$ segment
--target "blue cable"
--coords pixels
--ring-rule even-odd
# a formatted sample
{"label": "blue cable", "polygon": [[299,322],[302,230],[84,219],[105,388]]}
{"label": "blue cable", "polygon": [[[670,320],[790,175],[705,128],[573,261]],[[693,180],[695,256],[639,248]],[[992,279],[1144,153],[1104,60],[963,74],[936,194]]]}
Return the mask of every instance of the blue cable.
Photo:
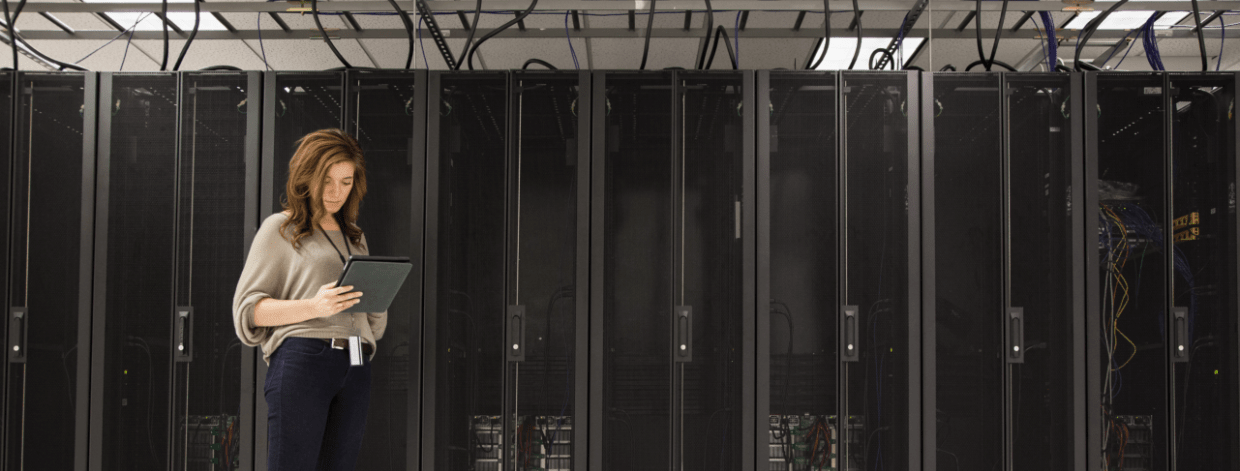
{"label": "blue cable", "polygon": [[265,53],[265,49],[263,43],[261,35],[261,22],[262,14],[260,11],[257,15],[257,27],[258,37],[260,45],[260,50],[262,53],[263,60],[265,65],[268,70],[272,70],[267,61]]}
{"label": "blue cable", "polygon": [[564,18],[564,23],[565,27],[566,37],[575,68],[579,70],[579,65],[577,57],[569,33],[568,22],[570,11],[566,11]]}
{"label": "blue cable", "polygon": [[1043,27],[1045,31],[1046,39],[1046,43],[1048,50],[1049,70],[1054,71],[1057,64],[1057,51],[1058,45],[1055,34],[1054,24],[1049,12],[1040,12],[1040,17],[1043,23]]}

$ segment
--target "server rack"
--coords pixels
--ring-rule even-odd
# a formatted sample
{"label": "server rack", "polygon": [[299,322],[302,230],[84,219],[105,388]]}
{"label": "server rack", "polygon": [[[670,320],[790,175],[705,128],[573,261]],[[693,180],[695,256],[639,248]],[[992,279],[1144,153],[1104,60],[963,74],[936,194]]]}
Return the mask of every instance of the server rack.
{"label": "server rack", "polygon": [[63,74],[23,73],[17,77],[17,93],[11,187],[12,205],[3,207],[12,219],[4,237],[12,244],[4,276],[10,307],[6,342],[8,361],[4,468],[13,470],[43,468],[86,470],[86,453],[90,344],[90,274],[92,255],[94,164],[96,74]]}
{"label": "server rack", "polygon": [[243,352],[232,327],[230,298],[245,255],[247,221],[253,220],[257,201],[244,184],[256,182],[258,115],[243,119],[246,100],[258,91],[258,73],[107,74],[101,75],[99,99],[98,168],[96,175],[92,333],[89,467],[96,468],[238,469],[243,461],[241,442],[248,438],[249,410],[243,410]]}
{"label": "server rack", "polygon": [[[341,128],[345,126],[343,112],[346,97],[343,72],[266,72],[263,78],[263,118],[259,209],[256,224],[272,214],[282,211],[282,206],[288,174],[288,161],[297,149],[297,140],[307,133],[323,128]],[[262,359],[261,352],[256,352],[255,388],[254,469],[260,471],[267,470],[267,425],[268,409],[263,393],[268,366]]]}
{"label": "server rack", "polygon": [[587,426],[587,288],[590,168],[591,81],[588,73],[515,72],[509,73],[432,73],[430,77],[427,177],[424,400],[436,406],[424,408],[422,469],[532,469],[563,470],[584,468]]}
{"label": "server rack", "polygon": [[[1087,250],[1098,250],[1098,257],[1087,257],[1088,288],[1089,428],[1089,457],[1091,469],[1178,470],[1231,466],[1236,462],[1237,357],[1236,332],[1237,229],[1235,211],[1236,155],[1236,123],[1232,109],[1237,88],[1235,74],[1098,74],[1087,74],[1085,110],[1088,121],[1086,188]],[[1092,242],[1096,225],[1098,244]]]}
{"label": "server rack", "polygon": [[754,344],[750,326],[754,325],[755,202],[754,191],[754,75],[750,72],[684,72],[622,73],[596,73],[594,79],[591,259],[591,421],[589,469],[696,469],[737,464],[743,469],[753,469]]}
{"label": "server rack", "polygon": [[946,469],[999,466],[1003,469],[1082,469],[1084,464],[1074,445],[1084,434],[1076,419],[1084,409],[1083,399],[1075,393],[1080,346],[1076,342],[1083,314],[1076,245],[1080,227],[1072,210],[1080,192],[1071,192],[1080,162],[1079,133],[1071,118],[1072,99],[1079,90],[1071,75],[936,74],[933,116],[936,133],[936,341],[933,348],[937,374],[937,468]]}
{"label": "server rack", "polygon": [[917,434],[919,316],[918,226],[917,196],[920,149],[914,144],[919,133],[918,75],[905,73],[848,73],[759,72],[758,110],[768,109],[758,117],[758,300],[762,300],[757,318],[758,378],[757,467],[766,470],[825,469],[870,469],[882,463],[897,469],[915,466]]}
{"label": "server rack", "polygon": [[402,470],[418,463],[420,398],[419,381],[421,350],[421,295],[422,221],[424,190],[426,73],[395,71],[349,71],[346,75],[346,131],[355,136],[364,153],[369,190],[358,223],[366,232],[371,254],[408,256],[418,269],[412,272],[389,308],[386,331],[379,343],[382,347],[372,365],[372,383],[367,425],[357,468],[371,470]]}

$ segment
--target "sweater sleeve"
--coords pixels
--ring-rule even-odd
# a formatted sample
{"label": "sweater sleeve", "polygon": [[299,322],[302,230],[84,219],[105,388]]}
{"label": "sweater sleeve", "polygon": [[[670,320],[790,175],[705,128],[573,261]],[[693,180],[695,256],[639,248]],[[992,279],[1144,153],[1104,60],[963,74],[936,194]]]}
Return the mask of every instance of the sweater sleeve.
{"label": "sweater sleeve", "polygon": [[236,288],[233,304],[233,317],[236,334],[244,344],[251,346],[260,345],[272,335],[273,328],[256,326],[254,318],[254,308],[259,301],[266,298],[277,298],[286,284],[294,254],[291,244],[280,235],[280,225],[285,218],[276,215],[266,219],[256,234]]}
{"label": "sweater sleeve", "polygon": [[[367,313],[367,320],[376,341],[382,338],[387,324],[387,312],[386,312],[374,313]],[[369,245],[364,234],[363,233],[361,241],[363,246],[367,248],[367,253],[369,253]]]}

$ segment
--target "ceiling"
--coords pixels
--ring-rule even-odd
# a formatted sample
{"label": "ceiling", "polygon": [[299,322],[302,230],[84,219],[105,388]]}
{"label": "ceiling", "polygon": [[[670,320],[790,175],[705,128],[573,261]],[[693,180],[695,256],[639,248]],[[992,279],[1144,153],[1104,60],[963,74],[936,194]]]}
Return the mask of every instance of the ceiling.
{"label": "ceiling", "polygon": [[[641,63],[647,16],[641,9],[634,14],[636,31],[624,37],[582,37],[565,10],[536,10],[524,22],[529,38],[515,32],[488,40],[479,48],[473,64],[476,69],[520,69],[527,59],[538,58],[562,69],[575,67],[596,69],[637,69]],[[164,45],[158,38],[159,23],[154,15],[146,15],[133,38],[108,23],[98,12],[58,11],[49,14],[80,36],[89,32],[114,39],[76,38],[30,6],[57,3],[77,4],[74,8],[90,6],[79,0],[31,0],[16,24],[23,37],[57,34],[70,39],[28,39],[29,44],[46,56],[97,71],[158,71],[163,61]],[[186,54],[180,70],[226,65],[248,70],[321,70],[342,66],[327,44],[319,39],[213,39],[199,37]],[[771,11],[787,0],[726,2],[726,6],[752,5],[739,38],[731,38],[738,47],[739,64],[742,69],[803,68],[817,41],[810,35],[823,29],[822,7],[803,16],[803,37],[753,37],[764,31],[791,31],[798,18],[798,11]],[[691,32],[683,32],[684,11],[660,11],[655,17],[652,31],[684,36],[651,38],[646,68],[694,67],[707,16],[697,11],[691,17]],[[1034,2],[1014,1],[1004,19],[1004,34],[1027,36],[1001,38],[995,58],[1024,70],[1045,70],[1044,40],[1033,38],[1037,14],[1010,33],[1023,14],[1017,8]],[[972,22],[954,38],[932,37],[914,57],[914,44],[905,48],[903,58],[909,65],[935,71],[949,64],[961,70],[978,59],[977,40],[970,34],[977,22]],[[343,57],[356,67],[404,68],[409,46],[409,40],[390,33],[387,38],[337,38],[332,41]],[[1226,39],[1223,23],[1235,27],[1235,37],[1240,39],[1240,14],[1240,10],[1210,23],[1205,47],[1211,69],[1234,70],[1240,67],[1240,45]],[[1092,39],[1081,52],[1082,60],[1093,60],[1100,55],[1112,56],[1105,66],[1131,70],[1151,70],[1143,45],[1111,51],[1125,30]],[[862,31],[897,32],[916,0],[862,0]],[[1160,38],[1156,45],[1167,70],[1201,70],[1200,50],[1196,38]],[[851,58],[854,31],[847,30],[853,16],[849,3],[833,1],[831,57]],[[962,4],[940,0],[922,12],[912,28],[942,33],[954,32],[970,13],[961,9],[934,11],[936,4]],[[222,12],[218,15],[236,30],[278,36],[284,31],[267,12]],[[579,17],[582,31],[627,30],[630,22],[627,10],[581,9]],[[369,11],[352,14],[364,35],[384,31],[404,34],[402,22],[393,12]],[[440,27],[451,31],[445,43],[459,57],[466,33],[457,12],[440,9],[434,15]],[[422,24],[423,36],[410,67],[446,70],[445,62]],[[170,17],[187,30],[182,34],[169,32],[167,68],[172,70],[192,25],[193,12]],[[989,2],[981,20],[982,48],[989,54],[999,22],[999,12],[988,10],[999,2]],[[277,15],[293,32],[317,30],[311,14],[282,12]],[[479,32],[486,32],[515,17],[512,11],[485,12],[479,19]],[[738,10],[715,11],[713,24],[725,26],[730,36],[739,28]],[[319,16],[324,28],[355,32],[347,18],[336,13]],[[50,70],[49,65],[22,55],[19,61],[21,70]],[[711,68],[730,68],[726,49],[720,44]],[[135,13],[113,13],[115,21],[128,30],[134,26]],[[1068,24],[1075,13],[1055,11],[1050,14],[1059,29]],[[1059,58],[1072,61],[1073,40],[1060,40]],[[397,2],[417,26],[419,18],[411,0]],[[472,22],[473,1],[433,2],[440,6],[458,3]],[[320,8],[346,9],[351,0],[321,1]],[[865,69],[871,49],[861,51],[854,68]],[[262,5],[251,0],[208,0],[206,5],[234,1]],[[1177,25],[1187,27],[1193,24],[1193,15],[1184,16]],[[885,46],[895,34],[875,34]],[[10,66],[12,55],[5,53],[0,66]],[[1043,0],[1038,5],[1065,6],[1062,2]],[[1060,30],[1058,36],[1075,36],[1076,30]],[[1191,11],[1191,2],[1181,1],[1183,11]],[[585,6],[587,0],[559,3]],[[1202,2],[1229,6],[1240,2]],[[159,11],[159,3],[152,3],[147,11]],[[1214,11],[1204,10],[1200,15],[1204,19]],[[865,10],[867,4],[885,8]],[[639,0],[634,5],[649,8]]]}

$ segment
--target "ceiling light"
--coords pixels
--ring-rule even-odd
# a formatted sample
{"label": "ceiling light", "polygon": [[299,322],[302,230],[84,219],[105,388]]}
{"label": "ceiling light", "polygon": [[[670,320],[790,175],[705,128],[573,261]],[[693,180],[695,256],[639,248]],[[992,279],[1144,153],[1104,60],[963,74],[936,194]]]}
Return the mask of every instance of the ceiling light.
{"label": "ceiling light", "polygon": [[[105,14],[126,29],[133,27],[136,22],[140,21],[135,29],[137,31],[162,31],[163,25],[158,16],[149,12],[106,12]],[[196,15],[192,12],[168,12],[168,19],[188,34],[193,28]],[[199,31],[222,31],[226,29],[214,16],[204,11],[200,16]],[[160,4],[160,0],[82,0],[87,3],[145,3]],[[169,3],[188,3],[192,0],[168,0]]]}
{"label": "ceiling light", "polygon": [[[844,70],[848,68],[855,52],[857,42],[856,38],[847,38],[835,37],[831,39],[830,46],[826,56],[816,70]],[[868,70],[869,66],[868,60],[875,49],[885,49],[891,44],[892,38],[888,37],[863,37],[854,70]],[[897,68],[904,64],[901,60],[906,61],[911,58],[912,52],[916,51],[924,39],[919,37],[905,37],[900,47],[895,53],[895,58],[898,63]],[[814,53],[815,62],[821,53],[821,43]],[[890,69],[890,61],[886,68]]]}
{"label": "ceiling light", "polygon": [[[1151,11],[1116,11],[1107,17],[1097,29],[1101,30],[1131,30],[1141,28],[1155,12]],[[1168,29],[1188,16],[1189,12],[1167,12],[1154,23],[1155,29]],[[1066,25],[1064,29],[1081,30],[1092,20],[1102,13],[1100,12],[1087,12],[1079,15]]]}

